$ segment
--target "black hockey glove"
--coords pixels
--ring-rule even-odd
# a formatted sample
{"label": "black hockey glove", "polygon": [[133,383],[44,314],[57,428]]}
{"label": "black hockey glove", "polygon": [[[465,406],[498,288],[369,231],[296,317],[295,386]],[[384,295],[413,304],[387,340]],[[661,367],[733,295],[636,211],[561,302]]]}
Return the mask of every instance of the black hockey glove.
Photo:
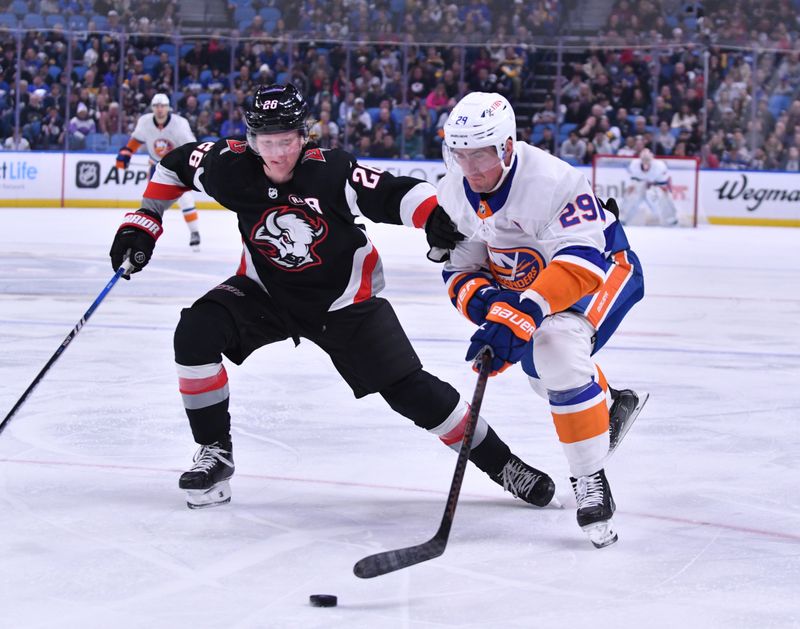
{"label": "black hockey glove", "polygon": [[441,206],[437,205],[431,213],[426,222],[425,229],[427,241],[430,247],[427,257],[434,262],[443,262],[449,259],[449,250],[454,248],[458,242],[464,239],[464,235],[457,230],[456,226]]}
{"label": "black hockey glove", "polygon": [[[152,256],[156,241],[163,231],[160,216],[155,212],[141,209],[136,212],[127,214],[117,232],[113,241],[110,252],[112,268],[116,271],[121,267],[125,258],[129,259],[133,267],[131,273],[140,272],[147,264]],[[124,279],[130,279],[129,274],[124,274]]]}

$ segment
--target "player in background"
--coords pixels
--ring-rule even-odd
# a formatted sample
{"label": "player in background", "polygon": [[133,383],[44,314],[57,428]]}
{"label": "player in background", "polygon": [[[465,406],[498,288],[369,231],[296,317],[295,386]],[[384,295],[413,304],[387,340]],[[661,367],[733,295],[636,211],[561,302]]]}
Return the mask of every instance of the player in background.
{"label": "player in background", "polygon": [[466,239],[456,245],[442,271],[452,303],[460,313],[479,326],[472,337],[466,359],[471,360],[487,343],[495,350],[492,369],[495,375],[520,361],[534,391],[549,401],[555,427],[567,459],[577,503],[577,521],[598,549],[618,540],[611,521],[615,506],[604,468],[604,463],[648,398],[629,390],[611,393],[604,375],[591,357],[605,344],[632,305],[643,297],[642,270],[615,215],[597,201],[586,178],[564,161],[516,139],[515,114],[507,100],[499,94],[475,92],[464,97],[453,110],[444,128],[447,173],[438,186],[437,199]]}
{"label": "player in background", "polygon": [[[178,114],[172,113],[169,99],[166,94],[155,94],[151,101],[152,113],[144,113],[138,120],[134,130],[125,147],[120,150],[116,159],[116,168],[128,169],[131,157],[141,145],[145,145],[150,159],[150,175],[152,179],[156,164],[174,149],[188,143],[197,142],[187,120]],[[190,245],[194,250],[198,250],[200,243],[199,222],[193,193],[188,190],[177,200],[190,234]]]}
{"label": "player in background", "polygon": [[[157,166],[138,211],[127,215],[114,239],[110,253],[114,269],[128,256],[138,272],[148,263],[161,230],[161,217],[173,200],[191,188],[205,192],[236,214],[244,247],[237,272],[182,311],[174,338],[179,387],[194,438],[199,445],[194,466],[179,479],[192,509],[230,501],[229,479],[234,471],[230,425],[228,380],[222,356],[239,365],[259,347],[291,338],[297,345],[302,337],[322,347],[357,398],[378,392],[394,410],[440,438],[448,446],[458,448],[469,413],[469,405],[452,386],[425,371],[388,301],[376,296],[385,284],[380,257],[357,219],[363,216],[378,222],[425,228],[429,245],[450,248],[460,236],[437,203],[433,185],[414,178],[397,176],[358,164],[354,156],[339,149],[323,150],[307,142],[308,105],[292,84],[260,86],[245,113],[247,136],[185,145],[168,154]],[[476,428],[470,460],[513,495],[539,507],[551,503],[555,485],[547,475],[519,460],[482,417]]]}
{"label": "player in background", "polygon": [[621,219],[624,224],[635,224],[643,206],[647,206],[654,217],[658,218],[661,226],[674,226],[678,225],[677,210],[671,196],[671,184],[669,172],[666,164],[663,160],[655,159],[651,151],[645,148],[641,152],[638,158],[631,161],[627,169],[630,181],[626,187],[626,191],[621,210]]}

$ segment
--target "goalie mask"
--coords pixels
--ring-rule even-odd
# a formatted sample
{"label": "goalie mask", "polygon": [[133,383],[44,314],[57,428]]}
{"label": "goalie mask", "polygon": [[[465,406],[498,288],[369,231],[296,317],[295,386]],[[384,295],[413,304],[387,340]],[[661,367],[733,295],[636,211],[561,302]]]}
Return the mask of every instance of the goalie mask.
{"label": "goalie mask", "polygon": [[251,104],[245,110],[246,135],[249,147],[257,153],[256,144],[256,135],[273,134],[297,130],[304,144],[307,134],[307,128],[306,121],[309,114],[309,106],[294,85],[290,84],[284,85],[272,84],[258,88]]}
{"label": "goalie mask", "polygon": [[459,169],[468,180],[473,188],[488,188],[475,191],[492,192],[502,184],[510,169],[512,161],[507,156],[513,156],[516,139],[516,124],[514,112],[509,102],[498,93],[473,92],[465,96],[454,108],[444,126],[443,156],[448,170]]}

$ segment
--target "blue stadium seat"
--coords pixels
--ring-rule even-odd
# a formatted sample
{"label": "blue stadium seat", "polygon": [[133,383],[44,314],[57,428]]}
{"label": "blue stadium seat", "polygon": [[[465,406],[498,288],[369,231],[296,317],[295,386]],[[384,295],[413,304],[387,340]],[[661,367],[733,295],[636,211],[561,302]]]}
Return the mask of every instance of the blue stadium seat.
{"label": "blue stadium seat", "polygon": [[9,8],[9,12],[14,14],[21,20],[28,12],[28,8],[27,3],[22,0],[14,0],[11,4]]}
{"label": "blue stadium seat", "polygon": [[88,23],[88,21],[86,17],[82,15],[73,15],[69,17],[67,26],[71,30],[75,31],[79,31],[86,30]]}
{"label": "blue stadium seat", "polygon": [[240,23],[244,21],[250,22],[254,18],[257,13],[252,7],[248,6],[238,6],[234,11],[234,22]]}
{"label": "blue stadium seat", "polygon": [[23,21],[23,27],[29,29],[40,29],[44,28],[45,24],[45,20],[41,15],[37,14],[29,13],[24,16]]}
{"label": "blue stadium seat", "polygon": [[87,150],[93,152],[104,152],[109,150],[109,139],[104,133],[91,133],[86,136],[85,145]]}
{"label": "blue stadium seat", "polygon": [[392,109],[391,116],[395,123],[400,126],[404,123],[405,116],[409,113],[410,109],[411,108],[407,107],[398,106]]}
{"label": "blue stadium seat", "polygon": [[197,96],[198,104],[201,107],[212,98],[212,94],[211,94],[207,92],[202,92]]}
{"label": "blue stadium seat", "polygon": [[288,77],[288,72],[281,72],[277,74],[276,79],[276,83],[278,84],[285,85],[287,81]]}
{"label": "blue stadium seat", "polygon": [[96,28],[101,31],[104,31],[108,29],[108,20],[107,16],[96,14],[90,18],[94,23]]}
{"label": "blue stadium seat", "polygon": [[77,65],[73,67],[73,73],[78,81],[82,81],[84,76],[87,71],[88,67],[81,65]]}
{"label": "blue stadium seat", "polygon": [[185,43],[180,45],[180,57],[183,58],[194,48],[194,44],[192,43]]}
{"label": "blue stadium seat", "polygon": [[48,69],[48,74],[53,80],[57,80],[61,74],[62,68],[56,65],[51,65]]}
{"label": "blue stadium seat", "polygon": [[543,132],[545,128],[550,128],[551,130],[555,127],[551,124],[539,123],[534,125],[531,136],[531,142],[536,143],[540,141],[543,137]]}
{"label": "blue stadium seat", "polygon": [[165,52],[171,57],[175,57],[176,48],[175,44],[171,43],[163,43],[158,46],[159,53]]}
{"label": "blue stadium seat", "polygon": [[118,150],[126,145],[128,140],[128,135],[124,133],[116,133],[111,136],[109,141],[109,145],[110,149],[114,150]]}
{"label": "blue stadium seat", "polygon": [[778,118],[782,112],[789,108],[791,101],[791,95],[785,94],[774,94],[770,96],[768,103],[768,109],[775,118]]}
{"label": "blue stadium seat", "polygon": [[263,7],[259,13],[265,22],[276,21],[282,17],[281,11],[274,7]]}
{"label": "blue stadium seat", "polygon": [[370,107],[365,110],[369,113],[369,114],[372,120],[373,124],[377,122],[379,117],[380,111],[380,107]]}
{"label": "blue stadium seat", "polygon": [[66,18],[59,14],[51,14],[46,16],[45,23],[48,28],[52,28],[60,24],[63,28],[66,24]]}
{"label": "blue stadium seat", "polygon": [[0,27],[16,28],[18,24],[18,20],[16,16],[12,13],[7,13],[3,12],[5,13],[0,13]]}
{"label": "blue stadium seat", "polygon": [[157,64],[159,63],[160,59],[159,55],[153,54],[146,55],[143,59],[143,68],[147,74],[152,74]]}

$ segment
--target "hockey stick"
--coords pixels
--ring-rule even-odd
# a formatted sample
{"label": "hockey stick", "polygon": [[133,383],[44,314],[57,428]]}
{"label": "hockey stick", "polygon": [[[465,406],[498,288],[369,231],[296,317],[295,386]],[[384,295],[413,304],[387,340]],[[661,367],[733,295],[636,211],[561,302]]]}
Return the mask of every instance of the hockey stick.
{"label": "hockey stick", "polygon": [[354,574],[361,578],[372,578],[398,570],[438,557],[444,553],[453,521],[471,447],[472,440],[489,375],[492,353],[490,347],[484,347],[475,362],[479,365],[479,375],[473,396],[469,418],[466,423],[459,453],[442,521],[435,535],[428,541],[418,545],[374,554],[361,559],[354,566]]}
{"label": "hockey stick", "polygon": [[134,266],[126,259],[92,304],[38,374],[0,424],[0,434],[8,423],[42,379],[45,374],[60,356],[82,328],[98,306],[114,286],[121,276],[129,272]]}

